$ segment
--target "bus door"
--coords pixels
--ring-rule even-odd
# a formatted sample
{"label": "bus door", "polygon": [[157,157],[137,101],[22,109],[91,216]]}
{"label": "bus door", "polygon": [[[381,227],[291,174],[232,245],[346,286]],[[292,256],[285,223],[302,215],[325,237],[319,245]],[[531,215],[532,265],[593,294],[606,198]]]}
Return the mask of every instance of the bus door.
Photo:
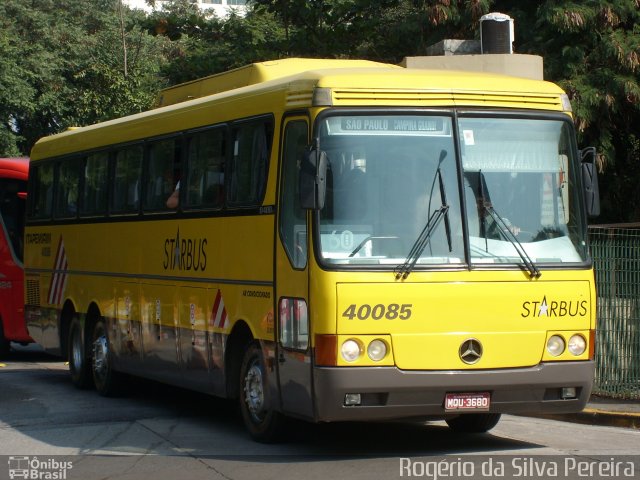
{"label": "bus door", "polygon": [[33,342],[27,331],[24,319],[23,294],[23,244],[26,194],[26,170],[24,174],[25,179],[9,178],[0,178],[0,263],[2,267],[0,274],[0,355],[7,352],[9,348],[9,341]]}
{"label": "bus door", "polygon": [[298,191],[298,176],[300,162],[308,141],[308,119],[301,117],[289,117],[285,123],[281,154],[281,168],[280,201],[278,209],[278,239],[275,243],[276,255],[276,328],[278,376],[281,404],[284,412],[310,418],[313,418],[312,389],[312,370],[308,302],[308,263],[307,212],[300,207]]}

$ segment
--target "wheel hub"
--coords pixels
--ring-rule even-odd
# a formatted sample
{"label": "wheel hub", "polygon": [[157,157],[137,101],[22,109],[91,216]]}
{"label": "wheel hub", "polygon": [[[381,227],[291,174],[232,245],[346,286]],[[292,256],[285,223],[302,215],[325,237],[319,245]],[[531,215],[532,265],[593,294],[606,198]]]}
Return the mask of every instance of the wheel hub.
{"label": "wheel hub", "polygon": [[83,360],[82,349],[82,341],[80,335],[76,332],[73,337],[72,358],[73,363],[74,367],[78,370],[82,367]]}
{"label": "wheel hub", "polygon": [[261,421],[264,415],[264,393],[262,372],[259,366],[255,362],[248,370],[245,377],[244,384],[245,399],[248,410],[252,417],[257,421]]}
{"label": "wheel hub", "polygon": [[93,346],[93,367],[95,373],[101,376],[105,375],[108,363],[108,346],[106,336],[102,335],[95,340]]}

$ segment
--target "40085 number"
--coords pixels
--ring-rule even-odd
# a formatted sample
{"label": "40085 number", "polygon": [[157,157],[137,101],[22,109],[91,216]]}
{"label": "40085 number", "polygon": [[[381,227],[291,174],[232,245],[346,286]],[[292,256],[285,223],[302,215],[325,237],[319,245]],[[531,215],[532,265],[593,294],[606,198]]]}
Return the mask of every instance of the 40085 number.
{"label": "40085 number", "polygon": [[369,304],[355,305],[357,304],[350,304],[343,313],[342,316],[351,320],[355,319],[364,320],[370,319],[377,320],[385,319],[390,320],[400,319],[401,320],[409,320],[412,314],[412,304],[390,304],[386,305],[382,304],[377,304],[373,306]]}

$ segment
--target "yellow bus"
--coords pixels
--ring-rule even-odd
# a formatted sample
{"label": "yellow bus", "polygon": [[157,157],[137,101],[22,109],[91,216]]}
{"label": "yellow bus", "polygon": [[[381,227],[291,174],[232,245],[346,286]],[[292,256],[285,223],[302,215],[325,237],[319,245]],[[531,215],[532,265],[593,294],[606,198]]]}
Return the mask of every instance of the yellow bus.
{"label": "yellow bus", "polygon": [[252,65],[164,91],[157,109],[40,139],[32,150],[25,246],[25,308],[30,334],[49,351],[68,357],[72,382],[82,388],[93,386],[104,396],[121,391],[123,375],[139,376],[239,401],[245,424],[254,440],[276,439],[287,416],[321,422],[419,417],[444,419],[456,431],[484,432],[496,425],[501,413],[580,411],[590,395],[594,369],[595,289],[587,242],[587,216],[598,209],[593,150],[578,150],[567,95],[552,83],[488,74],[410,69],[367,61],[288,59]]}

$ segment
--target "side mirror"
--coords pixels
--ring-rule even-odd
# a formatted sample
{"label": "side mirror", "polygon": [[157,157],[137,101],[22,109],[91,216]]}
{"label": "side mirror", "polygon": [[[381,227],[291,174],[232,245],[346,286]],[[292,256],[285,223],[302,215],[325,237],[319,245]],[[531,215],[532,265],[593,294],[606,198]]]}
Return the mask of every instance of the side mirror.
{"label": "side mirror", "polygon": [[598,180],[596,164],[596,151],[595,147],[587,147],[579,152],[581,159],[582,178],[584,191],[583,190],[587,214],[590,217],[597,217],[600,213],[600,204]]}
{"label": "side mirror", "polygon": [[299,190],[301,207],[305,209],[319,210],[324,207],[326,194],[326,178],[328,165],[328,161],[325,153],[312,146],[305,154],[301,164],[299,180]]}

